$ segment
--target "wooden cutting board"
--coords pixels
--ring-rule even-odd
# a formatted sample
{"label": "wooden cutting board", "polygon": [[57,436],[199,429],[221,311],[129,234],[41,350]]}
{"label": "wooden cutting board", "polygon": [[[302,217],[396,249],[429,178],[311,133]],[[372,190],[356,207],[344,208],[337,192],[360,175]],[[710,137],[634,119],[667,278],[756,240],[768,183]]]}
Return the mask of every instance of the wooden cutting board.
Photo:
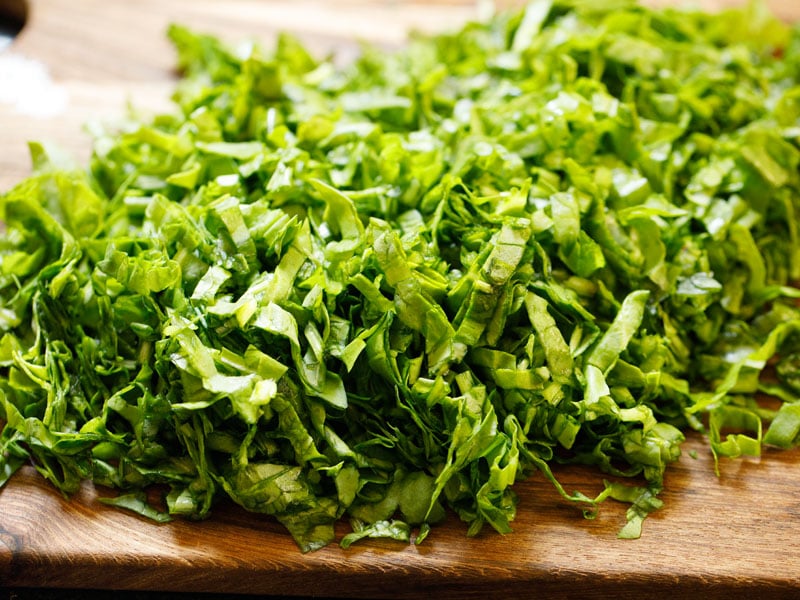
{"label": "wooden cutting board", "polygon": [[[758,597],[800,597],[800,451],[766,452],[760,459],[722,460],[720,477],[716,477],[706,442],[699,436],[691,436],[678,463],[667,472],[663,497],[665,507],[647,520],[640,540],[618,540],[615,535],[624,522],[625,506],[608,501],[594,520],[585,520],[577,507],[566,504],[540,474],[515,487],[521,500],[514,533],[503,537],[487,529],[475,539],[466,538],[464,525],[452,516],[420,546],[370,540],[344,551],[335,545],[308,555],[300,554],[290,537],[273,521],[226,504],[217,508],[209,520],[158,525],[96,502],[104,492],[87,485],[68,502],[29,468],[24,468],[0,494],[0,586],[221,592],[278,595],[415,598],[436,594],[438,598],[531,597],[541,595],[582,598],[617,596],[662,597],[684,594],[721,598],[736,594]],[[476,15],[476,5],[454,1],[431,4],[390,1],[291,2],[186,0],[33,0],[28,25],[11,49],[0,55],[0,190],[5,190],[29,172],[26,140],[53,140],[83,162],[89,153],[89,136],[82,131],[83,122],[122,116],[127,102],[143,110],[165,109],[174,80],[173,53],[162,35],[168,22],[175,20],[235,41],[254,36],[268,43],[281,28],[297,32],[317,53],[337,49],[345,60],[354,53],[356,37],[391,45],[401,43],[408,28],[451,29]],[[556,473],[567,490],[579,489],[591,496],[602,490],[601,478],[587,468],[561,468]],[[18,78],[22,68],[36,73],[16,99],[8,94],[9,74]],[[785,18],[800,17],[800,4],[787,0],[771,4]]]}

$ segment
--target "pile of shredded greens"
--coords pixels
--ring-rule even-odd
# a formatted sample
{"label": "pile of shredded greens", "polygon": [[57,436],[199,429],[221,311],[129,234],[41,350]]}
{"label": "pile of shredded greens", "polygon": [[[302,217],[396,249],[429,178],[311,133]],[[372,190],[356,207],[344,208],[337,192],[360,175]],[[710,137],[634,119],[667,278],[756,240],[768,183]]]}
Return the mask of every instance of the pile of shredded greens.
{"label": "pile of shredded greens", "polygon": [[[271,53],[251,44],[243,53],[176,25],[169,29],[185,76],[175,90],[176,111],[98,133],[89,169],[66,169],[42,144],[31,144],[35,173],[1,197],[0,216],[7,226],[0,240],[0,485],[28,462],[67,495],[87,479],[120,491],[105,501],[162,521],[177,515],[202,519],[223,498],[280,520],[305,552],[335,540],[334,524],[344,517],[353,525],[342,546],[368,536],[420,541],[451,509],[476,533],[485,525],[507,533],[515,514],[514,482],[539,471],[590,514],[608,496],[631,503],[622,537],[638,537],[644,517],[659,506],[665,468],[678,458],[686,430],[706,432],[715,457],[758,454],[763,444],[793,447],[800,431],[800,317],[793,283],[800,279],[800,30],[778,22],[759,5],[717,14],[651,9],[621,1],[542,0],[447,35],[415,36],[399,52],[367,47],[351,65],[315,59],[292,36],[282,35]],[[592,465],[614,479],[596,499],[562,490],[550,468],[565,463]],[[147,503],[153,489],[164,491],[164,503]],[[756,401],[762,393],[778,399],[767,408]]]}

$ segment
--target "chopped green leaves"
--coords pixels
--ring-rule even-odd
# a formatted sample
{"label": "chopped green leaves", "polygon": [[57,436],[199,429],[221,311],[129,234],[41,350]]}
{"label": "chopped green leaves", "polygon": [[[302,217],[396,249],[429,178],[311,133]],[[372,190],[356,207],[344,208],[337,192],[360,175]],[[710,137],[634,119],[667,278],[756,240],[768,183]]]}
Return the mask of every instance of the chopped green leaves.
{"label": "chopped green leaves", "polygon": [[[291,36],[281,35],[274,51],[231,52],[218,40],[175,26],[169,32],[185,75],[175,93],[176,110],[119,131],[100,132],[86,173],[41,144],[30,144],[35,173],[0,199],[0,419],[0,486],[28,461],[66,494],[88,479],[121,492],[102,501],[162,522],[177,515],[202,519],[222,495],[281,522],[305,552],[334,541],[336,521],[349,519],[353,530],[339,541],[344,548],[366,537],[422,542],[449,509],[476,535],[485,525],[509,533],[517,509],[513,483],[537,470],[590,517],[606,497],[630,504],[621,538],[639,537],[646,516],[660,507],[665,470],[679,457],[686,429],[707,430],[714,459],[760,453],[763,444],[790,448],[800,442],[800,313],[798,309],[800,182],[800,32],[750,8],[709,14],[644,8],[630,3],[534,0],[528,7],[446,34],[414,37],[397,53],[370,48],[345,68],[313,57]],[[583,463],[617,479],[595,498],[562,489],[556,465]],[[147,503],[153,483],[164,487],[163,510]],[[759,407],[762,392],[777,399],[777,409]]]}

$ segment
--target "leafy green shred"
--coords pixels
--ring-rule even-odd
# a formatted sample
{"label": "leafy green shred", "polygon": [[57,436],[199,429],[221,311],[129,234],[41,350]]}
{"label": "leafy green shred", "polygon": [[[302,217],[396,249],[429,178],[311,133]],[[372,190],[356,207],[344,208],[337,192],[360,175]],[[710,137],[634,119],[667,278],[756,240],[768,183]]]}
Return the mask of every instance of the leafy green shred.
{"label": "leafy green shred", "polygon": [[[717,14],[649,8],[618,1],[540,0],[453,33],[414,37],[398,52],[368,47],[346,67],[312,57],[292,36],[282,34],[271,52],[252,44],[244,54],[177,25],[169,30],[184,77],[175,90],[176,111],[98,132],[88,169],[73,168],[42,144],[31,144],[35,173],[2,196],[0,254],[0,486],[27,462],[67,495],[87,479],[121,492],[107,501],[162,522],[176,515],[201,519],[223,498],[280,520],[305,552],[335,540],[335,522],[348,518],[353,525],[342,546],[369,536],[422,541],[450,509],[476,534],[486,525],[506,534],[515,516],[514,482],[539,471],[590,517],[608,496],[631,504],[621,537],[638,537],[645,516],[659,507],[665,469],[679,457],[685,431],[707,431],[714,459],[759,453],[764,444],[791,448],[800,440],[800,312],[796,306],[800,269],[800,29],[779,23],[758,4]],[[609,480],[597,498],[563,491],[553,467],[567,463],[592,465]],[[148,504],[152,489],[166,489],[161,507]],[[764,393],[777,399],[769,408],[758,401]]]}

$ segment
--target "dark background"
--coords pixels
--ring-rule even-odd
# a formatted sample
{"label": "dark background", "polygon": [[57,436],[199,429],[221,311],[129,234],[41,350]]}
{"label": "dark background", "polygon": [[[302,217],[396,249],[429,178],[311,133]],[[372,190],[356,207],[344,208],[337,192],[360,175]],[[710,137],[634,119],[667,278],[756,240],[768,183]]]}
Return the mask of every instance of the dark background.
{"label": "dark background", "polygon": [[[208,594],[186,593],[151,592],[131,591],[50,589],[34,588],[10,588],[0,587],[0,600],[226,600],[230,599],[249,600],[275,600],[280,597],[270,596],[251,596],[231,594]],[[311,597],[297,597],[296,600],[311,600]],[[320,597],[314,597],[318,600],[327,600]]]}

